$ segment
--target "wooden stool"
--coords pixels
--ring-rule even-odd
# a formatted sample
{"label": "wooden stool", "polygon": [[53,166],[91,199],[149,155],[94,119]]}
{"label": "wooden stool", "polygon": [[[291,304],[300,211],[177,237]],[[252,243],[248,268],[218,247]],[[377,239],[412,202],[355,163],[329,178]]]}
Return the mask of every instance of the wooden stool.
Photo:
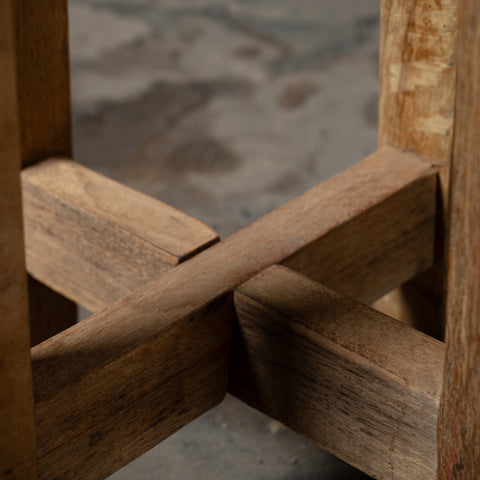
{"label": "wooden stool", "polygon": [[[3,267],[0,285],[0,477],[10,479],[103,479],[221,401],[228,391],[365,472],[379,479],[480,479],[480,69],[480,11],[474,0],[458,0],[445,0],[382,0],[380,129],[378,152],[222,241],[211,228],[181,212],[71,162],[67,18],[65,1],[0,0],[0,164],[1,204],[0,261]],[[75,301],[98,313],[75,325]],[[377,301],[378,308],[396,313],[403,323],[365,305]],[[447,300],[442,292],[448,243]],[[31,333],[29,326],[26,270],[31,276],[28,281]],[[441,336],[446,316],[446,343],[432,337]]]}

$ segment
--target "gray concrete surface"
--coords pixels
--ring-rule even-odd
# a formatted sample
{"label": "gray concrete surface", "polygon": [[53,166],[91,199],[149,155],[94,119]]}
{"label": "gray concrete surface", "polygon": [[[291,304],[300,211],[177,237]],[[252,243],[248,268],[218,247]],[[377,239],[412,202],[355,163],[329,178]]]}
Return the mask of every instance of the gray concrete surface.
{"label": "gray concrete surface", "polygon": [[[379,0],[162,0],[70,0],[70,22],[74,127],[74,156],[79,162],[179,208],[210,224],[224,237],[366,156],[376,146]],[[224,403],[175,434],[150,452],[109,478],[116,480],[178,479],[333,480],[367,478],[277,423],[228,396]]]}

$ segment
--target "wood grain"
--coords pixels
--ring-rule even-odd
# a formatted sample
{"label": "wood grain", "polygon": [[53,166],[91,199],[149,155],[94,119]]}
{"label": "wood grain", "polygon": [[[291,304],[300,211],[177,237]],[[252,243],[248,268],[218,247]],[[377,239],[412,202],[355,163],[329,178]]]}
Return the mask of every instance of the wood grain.
{"label": "wood grain", "polygon": [[[32,349],[40,478],[76,479],[75,466],[83,465],[84,478],[98,478],[97,467],[102,473],[111,472],[147,449],[209,406],[221,400],[226,382],[232,306],[227,293],[263,269],[288,258],[301,249],[318,248],[317,239],[380,205],[386,205],[381,218],[393,215],[389,199],[402,192],[405,201],[399,203],[418,218],[422,232],[424,222],[433,227],[433,208],[417,210],[410,192],[419,190],[434,203],[435,172],[429,164],[416,157],[387,150],[375,154],[226,239],[201,252],[100,312]],[[190,394],[200,380],[189,383],[191,377],[203,379],[199,393],[201,408],[194,410],[184,397],[170,396],[167,391],[170,374],[176,367],[186,374],[174,378]],[[382,253],[391,251],[385,237],[372,237],[366,229],[360,238],[352,239],[357,246],[355,257],[343,262],[362,262],[362,247],[373,242]],[[417,252],[412,269],[428,266],[431,253],[411,243],[396,242],[394,247]],[[384,292],[383,278],[379,275],[355,290],[370,297],[373,291]],[[384,254],[368,264],[372,270],[388,256],[391,269],[404,273],[401,257]],[[193,348],[191,356],[175,350],[179,344]],[[168,415],[159,421],[159,410],[163,415],[170,413],[175,420],[175,427],[170,426]],[[123,380],[131,387],[128,396],[119,386]],[[167,360],[180,363],[171,368]],[[174,413],[173,404],[184,413]],[[93,439],[96,448],[91,448],[89,439]],[[124,445],[119,456],[120,440]],[[398,155],[406,157],[398,162]]]}
{"label": "wood grain", "polygon": [[32,275],[66,296],[92,311],[97,311],[110,304],[203,249],[218,241],[218,236],[210,227],[176,209],[100,175],[69,160],[48,160],[22,171],[23,198],[28,271]]}
{"label": "wood grain", "polygon": [[[14,2],[16,29],[16,46],[17,58],[16,83],[19,102],[20,137],[21,143],[21,162],[24,167],[49,156],[64,155],[71,156],[71,129],[67,0],[54,0],[47,2],[40,2],[33,0],[19,0]],[[48,290],[34,281],[29,280],[30,307],[32,307],[30,316],[32,345],[42,341],[53,333],[57,333],[76,322],[76,305],[52,290]]]}
{"label": "wood grain", "polygon": [[448,214],[449,165],[452,152],[456,69],[455,57],[457,26],[457,0],[381,0],[381,48],[380,71],[379,138],[379,145],[390,145],[433,158],[432,162],[437,165],[440,179],[437,203],[437,225],[435,239],[436,250],[434,268],[379,303],[377,307],[437,337],[443,336],[443,326],[439,321],[442,317],[441,308],[444,304],[443,292],[445,264],[445,243]]}
{"label": "wood grain", "polygon": [[434,480],[436,467],[436,426],[444,348],[443,344],[401,323],[283,267],[275,266],[266,270],[239,287],[235,294],[236,321],[234,330],[229,382],[229,391],[247,403],[281,422],[335,455],[376,478]]}
{"label": "wood grain", "polygon": [[415,151],[422,155],[449,162],[453,136],[453,123],[455,92],[455,61],[457,0],[381,0],[381,52],[380,71],[381,90],[379,112],[379,145],[390,145]]}
{"label": "wood grain", "polygon": [[472,480],[480,478],[480,279],[480,138],[479,134],[480,114],[480,12],[477,1],[469,0],[460,0],[459,7],[458,69],[454,156],[452,162],[452,174],[448,263],[446,323],[447,324],[445,373],[438,432],[439,446],[439,480],[461,479]]}
{"label": "wood grain", "polygon": [[[128,463],[203,413],[221,402],[226,393],[233,305],[231,295],[226,295],[187,313],[176,310],[165,312],[158,306],[159,298],[151,299],[134,296],[84,321],[33,349],[36,424],[37,432],[39,478],[47,480],[58,478],[63,480],[102,479]],[[93,324],[95,332],[92,337],[88,335]],[[115,323],[121,328],[112,328]]]}
{"label": "wood grain", "polygon": [[15,78],[16,58],[15,51],[13,2],[9,0],[0,0],[0,189],[1,193],[0,210],[0,383],[0,477],[19,480],[36,480],[35,442],[31,364],[29,352],[29,326],[26,275],[23,242],[20,177],[20,140]]}
{"label": "wood grain", "polygon": [[66,0],[51,0],[47,2],[39,2],[35,0],[19,0],[15,2],[17,22],[16,34],[18,57],[17,74],[22,153],[22,162],[24,166],[51,156],[71,156],[70,80],[68,38],[68,16]]}
{"label": "wood grain", "polygon": [[[346,221],[341,221],[341,215],[337,217],[339,221],[334,227],[305,248],[301,248],[282,262],[286,266],[298,271],[312,279],[322,283],[337,291],[369,303],[390,290],[428,268],[433,262],[434,229],[432,224],[435,216],[434,200],[436,181],[433,176],[428,183],[419,182],[411,184],[394,192],[383,200]],[[388,162],[383,162],[379,157],[378,162],[372,162],[369,167],[372,171],[367,168],[348,172],[359,177],[373,175],[373,169],[378,168],[379,181],[388,188],[392,178],[387,174]],[[346,205],[349,200],[347,193],[349,186],[346,181],[344,188],[340,185],[334,202],[338,207]],[[390,162],[403,161],[401,157],[390,151],[387,156]],[[352,199],[353,206],[359,199]]]}
{"label": "wood grain", "polygon": [[[309,192],[282,209],[266,216],[248,230],[250,239],[259,235],[265,245],[261,254],[267,263],[276,259],[297,270],[340,291],[368,302],[429,267],[432,263],[435,177],[434,170],[417,157],[386,149]],[[199,222],[159,202],[131,190],[68,161],[48,161],[30,168],[23,172],[23,189],[28,271],[38,279],[92,310],[99,310],[218,239],[213,231]],[[281,240],[291,225],[296,225],[298,234]],[[278,245],[280,254],[275,253],[270,244]]]}

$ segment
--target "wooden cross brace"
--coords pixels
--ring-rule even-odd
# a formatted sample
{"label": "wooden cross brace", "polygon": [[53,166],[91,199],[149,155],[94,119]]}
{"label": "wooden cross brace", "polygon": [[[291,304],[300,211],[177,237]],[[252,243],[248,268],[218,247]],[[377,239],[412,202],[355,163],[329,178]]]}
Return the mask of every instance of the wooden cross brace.
{"label": "wooden cross brace", "polygon": [[[75,478],[79,470],[85,478],[103,478],[221,401],[229,388],[235,395],[366,471],[377,474],[393,465],[401,479],[417,464],[418,479],[435,469],[435,434],[444,346],[438,341],[317,283],[369,303],[433,264],[436,172],[428,162],[388,147],[173,268],[178,258],[210,245],[217,236],[194,219],[178,220],[183,214],[66,160],[51,160],[26,169],[22,174],[28,270],[35,278],[98,313],[32,349],[39,478]],[[111,301],[140,285],[136,290],[110,305]],[[364,440],[375,436],[375,444]],[[180,248],[189,239],[193,244]]]}

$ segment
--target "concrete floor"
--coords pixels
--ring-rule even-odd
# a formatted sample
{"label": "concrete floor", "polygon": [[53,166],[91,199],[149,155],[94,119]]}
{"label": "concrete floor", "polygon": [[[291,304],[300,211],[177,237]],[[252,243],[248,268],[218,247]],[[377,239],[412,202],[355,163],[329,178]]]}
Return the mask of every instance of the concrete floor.
{"label": "concrete floor", "polygon": [[[76,161],[175,206],[210,224],[224,237],[371,153],[376,147],[379,0],[181,0],[70,0],[72,83],[74,122],[74,153]],[[279,424],[228,396],[223,404],[192,423],[137,460],[109,478],[113,480],[181,479],[330,480],[369,478],[332,457]]]}

